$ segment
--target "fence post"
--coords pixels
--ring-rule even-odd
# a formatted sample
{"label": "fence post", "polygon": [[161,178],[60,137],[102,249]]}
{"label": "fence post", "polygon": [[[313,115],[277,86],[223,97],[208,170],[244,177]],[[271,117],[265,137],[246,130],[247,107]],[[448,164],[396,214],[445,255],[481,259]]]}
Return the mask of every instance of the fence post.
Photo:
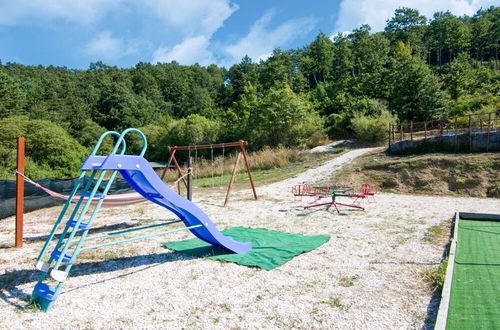
{"label": "fence post", "polygon": [[393,124],[392,135],[392,140],[393,144],[396,143],[396,138],[395,135],[396,137],[395,133],[396,135],[397,124]]}
{"label": "fence post", "polygon": [[425,121],[424,124],[424,139],[426,142],[427,136],[427,121]]}
{"label": "fence post", "polygon": [[469,134],[469,152],[472,152],[472,134],[471,117],[473,116],[469,115],[468,118]]}
{"label": "fence post", "polygon": [[392,129],[392,125],[393,124],[389,123],[388,134],[388,150],[390,153],[391,149],[391,139]]}
{"label": "fence post", "polygon": [[17,146],[17,162],[16,185],[16,213],[15,236],[15,247],[21,248],[23,244],[23,231],[24,209],[24,179],[20,174],[24,174],[25,154],[25,137],[18,137]]}
{"label": "fence post", "polygon": [[410,124],[410,147],[414,146],[413,145],[413,121],[411,121]]}
{"label": "fence post", "polygon": [[457,123],[457,117],[454,117],[454,122],[455,138],[455,148],[458,153],[459,150],[459,139]]}
{"label": "fence post", "polygon": [[403,124],[401,122],[400,127],[400,148],[402,152],[403,150],[403,144],[402,142],[404,138]]}
{"label": "fence post", "polygon": [[486,148],[486,152],[489,152],[490,133],[491,119],[491,111],[488,115],[488,122],[487,135]]}

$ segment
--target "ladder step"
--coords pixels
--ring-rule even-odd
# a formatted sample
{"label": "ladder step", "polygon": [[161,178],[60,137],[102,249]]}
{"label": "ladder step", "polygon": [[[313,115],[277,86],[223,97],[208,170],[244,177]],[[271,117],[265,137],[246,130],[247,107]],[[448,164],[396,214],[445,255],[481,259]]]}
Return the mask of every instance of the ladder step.
{"label": "ladder step", "polygon": [[[81,222],[79,226],[78,225],[78,229],[81,229],[86,230],[90,228],[89,224]],[[77,222],[78,221],[72,220],[67,222],[67,226],[71,227],[75,227]]]}
{"label": "ladder step", "polygon": [[[101,193],[95,193],[93,198],[102,198],[103,196],[103,194]],[[80,194],[84,197],[89,197],[91,193],[92,192],[87,192]]]}
{"label": "ladder step", "polygon": [[34,289],[34,291],[38,297],[48,300],[53,301],[58,297],[55,294],[55,288],[44,283],[37,283]]}
{"label": "ladder step", "polygon": [[[70,264],[74,263],[75,260],[71,254],[65,254],[62,260],[63,263]],[[51,257],[55,260],[58,260],[61,254],[61,251],[57,250],[56,250],[51,253]]]}

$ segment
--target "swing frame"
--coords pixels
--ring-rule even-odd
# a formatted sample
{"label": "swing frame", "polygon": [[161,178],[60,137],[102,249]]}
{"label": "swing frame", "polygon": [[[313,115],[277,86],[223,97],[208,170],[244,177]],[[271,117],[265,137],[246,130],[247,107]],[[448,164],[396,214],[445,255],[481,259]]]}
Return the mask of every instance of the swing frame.
{"label": "swing frame", "polygon": [[[232,188],[241,157],[242,155],[251,186],[254,198],[256,200],[258,199],[252,175],[246,150],[246,146],[248,146],[248,142],[241,139],[240,141],[223,143],[199,145],[179,146],[168,146],[168,149],[170,156],[161,176],[163,180],[167,170],[173,162],[178,173],[178,176],[184,184],[187,190],[189,186],[181,167],[178,162],[175,156],[176,151],[181,150],[186,150],[190,151],[194,150],[215,149],[234,147],[238,147],[238,152],[233,166],[231,178],[228,187],[224,203],[224,208],[228,204]],[[180,182],[177,183],[177,188],[180,195]]]}

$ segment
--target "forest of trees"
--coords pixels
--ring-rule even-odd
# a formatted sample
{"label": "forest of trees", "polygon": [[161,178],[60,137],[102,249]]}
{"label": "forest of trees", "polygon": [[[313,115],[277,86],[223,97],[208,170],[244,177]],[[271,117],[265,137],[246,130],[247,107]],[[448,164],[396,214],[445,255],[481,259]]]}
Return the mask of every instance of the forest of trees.
{"label": "forest of trees", "polygon": [[60,67],[29,66],[13,63],[0,63],[0,177],[10,177],[15,161],[16,136],[27,137],[27,171],[35,177],[53,175],[72,176],[100,134],[106,130],[121,130],[128,127],[138,127],[147,135],[150,145],[147,156],[149,160],[164,161],[167,156],[166,146],[221,142],[246,139],[253,149],[279,145],[290,146],[313,145],[324,139],[326,134],[332,138],[350,137],[361,122],[385,127],[391,121],[419,121],[469,113],[498,111],[499,105],[500,75],[498,57],[500,30],[500,6],[480,10],[473,16],[458,17],[448,12],[438,12],[431,18],[423,17],[416,9],[398,8],[382,32],[371,33],[369,25],[363,25],[349,33],[331,37],[321,32],[310,44],[301,48],[288,50],[276,49],[268,59],[257,63],[246,57],[228,69],[214,65],[203,67],[199,65],[184,66],[177,63],[139,63],[133,68],[119,68],[99,62],[91,63],[88,70],[77,70]]}

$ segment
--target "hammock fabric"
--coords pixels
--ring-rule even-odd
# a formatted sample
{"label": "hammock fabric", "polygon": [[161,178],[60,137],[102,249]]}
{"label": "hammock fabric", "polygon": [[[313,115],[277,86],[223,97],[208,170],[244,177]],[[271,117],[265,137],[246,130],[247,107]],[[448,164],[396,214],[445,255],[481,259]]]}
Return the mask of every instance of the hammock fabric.
{"label": "hammock fabric", "polygon": [[[142,202],[147,200],[143,196],[136,192],[132,193],[128,193],[112,195],[108,195],[105,197],[101,207],[116,207],[130,205]],[[51,196],[59,199],[68,200],[69,196],[58,193],[42,186],[36,182],[32,180],[27,177],[22,173],[15,171],[15,173],[20,175],[28,182],[39,188]],[[172,188],[182,179],[190,173],[186,173],[180,177],[173,183],[168,187]],[[77,203],[81,197],[77,195],[72,198],[71,203]],[[101,199],[94,197],[91,202],[92,205],[94,205]],[[84,202],[89,198],[84,197]]]}
{"label": "hammock fabric", "polygon": [[[126,194],[107,195],[104,200],[101,206],[104,207],[116,207],[129,205],[138,203],[142,202],[146,200],[138,193],[124,193]],[[68,200],[69,196],[58,193],[44,187],[21,174],[22,173],[16,172],[22,175],[25,179],[25,181],[30,183],[39,188],[51,196],[59,199]],[[80,198],[80,196],[74,196],[71,202],[76,203]],[[96,204],[99,200],[99,198],[93,198],[91,204]],[[84,197],[84,202],[89,198]]]}

